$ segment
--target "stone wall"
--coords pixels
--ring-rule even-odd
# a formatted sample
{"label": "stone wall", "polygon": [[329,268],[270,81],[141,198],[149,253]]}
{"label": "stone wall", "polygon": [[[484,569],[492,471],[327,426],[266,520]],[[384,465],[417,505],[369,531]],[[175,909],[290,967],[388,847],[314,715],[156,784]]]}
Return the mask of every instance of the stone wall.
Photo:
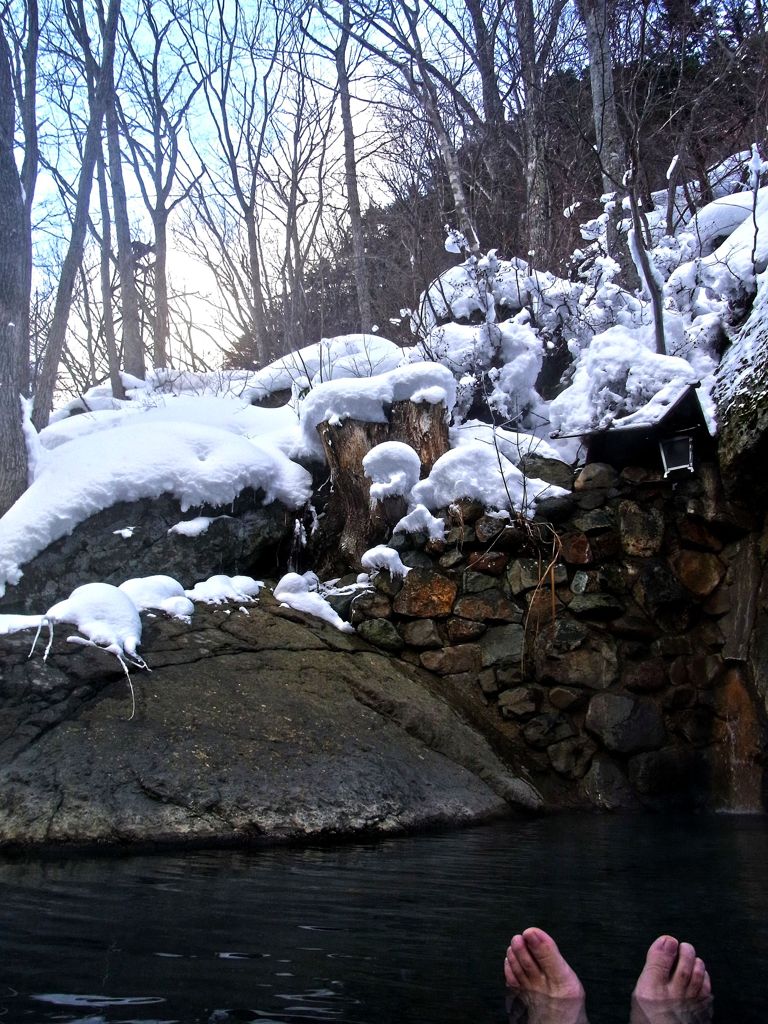
{"label": "stone wall", "polygon": [[538,464],[536,475],[573,485],[572,497],[542,504],[535,521],[510,523],[484,514],[482,508],[465,502],[442,512],[449,526],[444,544],[415,535],[396,535],[392,542],[412,571],[402,580],[378,573],[373,590],[354,597],[349,613],[360,635],[383,650],[440,675],[446,687],[475,694],[489,730],[502,746],[513,749],[552,805],[628,808],[678,806],[760,810],[765,714],[753,681],[754,643],[737,641],[757,589],[744,586],[744,551],[754,546],[754,521],[726,501],[715,465],[666,480],[646,470],[630,468],[619,474],[606,465],[589,464],[574,481],[565,481],[566,466]]}

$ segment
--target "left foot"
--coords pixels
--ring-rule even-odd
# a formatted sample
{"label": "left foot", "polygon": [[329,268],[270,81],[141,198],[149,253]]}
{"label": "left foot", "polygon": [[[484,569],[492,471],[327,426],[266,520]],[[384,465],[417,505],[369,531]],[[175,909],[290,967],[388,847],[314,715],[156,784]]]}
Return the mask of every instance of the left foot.
{"label": "left foot", "polygon": [[584,989],[575,973],[560,953],[553,939],[543,929],[529,928],[522,933],[513,937],[507,950],[504,968],[506,981],[514,996],[527,1008],[529,1024],[587,1024]]}

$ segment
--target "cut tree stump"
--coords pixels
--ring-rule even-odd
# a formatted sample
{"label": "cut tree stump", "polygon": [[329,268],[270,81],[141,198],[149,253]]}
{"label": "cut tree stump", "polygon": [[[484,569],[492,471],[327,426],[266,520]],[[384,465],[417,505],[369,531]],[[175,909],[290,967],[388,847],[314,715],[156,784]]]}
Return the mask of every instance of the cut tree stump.
{"label": "cut tree stump", "polygon": [[362,554],[371,547],[389,539],[392,527],[407,511],[406,498],[393,496],[371,506],[370,483],[363,470],[363,458],[371,449],[385,441],[400,441],[412,447],[420,457],[422,479],[428,475],[437,459],[449,449],[447,414],[444,404],[418,403],[403,401],[394,403],[390,409],[388,422],[376,423],[347,419],[339,424],[321,423],[317,429],[323,445],[331,476],[331,491],[322,528],[323,571],[360,570]]}

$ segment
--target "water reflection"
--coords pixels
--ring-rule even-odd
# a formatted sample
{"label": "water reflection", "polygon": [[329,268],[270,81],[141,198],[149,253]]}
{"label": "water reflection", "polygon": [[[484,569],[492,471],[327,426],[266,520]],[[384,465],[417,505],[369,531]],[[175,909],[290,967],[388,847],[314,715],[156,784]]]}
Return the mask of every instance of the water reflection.
{"label": "water reflection", "polygon": [[768,834],[764,819],[727,817],[674,820],[659,818],[558,817],[544,820],[504,823],[468,831],[327,848],[64,860],[11,860],[0,863],[0,1005],[9,1021],[36,1024],[123,1024],[336,1021],[352,1024],[502,1024],[505,1018],[501,963],[511,931],[536,923],[552,933],[587,989],[591,1024],[626,1021],[631,990],[651,939],[664,931],[694,942],[713,975],[718,1019],[725,1024],[762,1020],[762,967],[768,953],[768,890],[764,879]]}

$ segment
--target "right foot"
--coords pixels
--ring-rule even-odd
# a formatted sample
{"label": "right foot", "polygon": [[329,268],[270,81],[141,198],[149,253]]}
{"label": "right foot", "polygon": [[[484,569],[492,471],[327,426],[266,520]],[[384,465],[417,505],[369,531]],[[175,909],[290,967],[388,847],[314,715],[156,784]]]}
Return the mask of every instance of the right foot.
{"label": "right foot", "polygon": [[504,967],[506,981],[516,1000],[527,1008],[528,1024],[587,1024],[584,990],[576,974],[561,955],[553,939],[545,932],[537,928],[528,928],[522,934],[513,936],[507,951]]}
{"label": "right foot", "polygon": [[638,979],[632,998],[630,1024],[708,1024],[712,1019],[712,993],[710,979],[704,964],[691,945],[664,934],[656,939],[649,948],[645,965]]}

